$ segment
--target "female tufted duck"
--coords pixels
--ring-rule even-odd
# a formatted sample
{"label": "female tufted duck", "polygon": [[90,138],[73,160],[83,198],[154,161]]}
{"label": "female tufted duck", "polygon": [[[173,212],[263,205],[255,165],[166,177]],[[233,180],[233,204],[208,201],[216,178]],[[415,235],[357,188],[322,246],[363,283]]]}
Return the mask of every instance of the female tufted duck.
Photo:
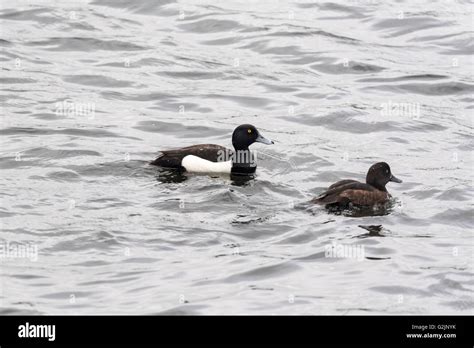
{"label": "female tufted duck", "polygon": [[311,201],[311,203],[324,204],[328,208],[333,208],[344,209],[353,206],[372,206],[386,203],[391,197],[384,186],[390,181],[399,183],[403,182],[393,175],[388,164],[384,162],[380,162],[371,166],[366,177],[366,183],[362,183],[355,180],[342,180],[332,185],[323,193]]}

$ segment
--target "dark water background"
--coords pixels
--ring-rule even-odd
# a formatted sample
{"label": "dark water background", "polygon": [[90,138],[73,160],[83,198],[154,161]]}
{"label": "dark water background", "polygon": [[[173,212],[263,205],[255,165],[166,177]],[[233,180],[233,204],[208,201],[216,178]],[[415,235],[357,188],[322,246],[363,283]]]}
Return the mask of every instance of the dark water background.
{"label": "dark water background", "polygon": [[[159,313],[238,314],[389,314],[473,313],[473,155],[472,126],[473,77],[472,4],[467,1],[224,1],[23,1],[3,2],[0,14],[1,42],[1,232],[2,245],[37,247],[37,258],[1,257],[0,309],[2,314],[155,314]],[[242,123],[252,123],[277,144],[270,146],[254,144],[260,162],[256,179],[241,184],[224,177],[165,175],[147,164],[160,149],[206,142],[229,146],[232,129]],[[403,183],[387,185],[395,199],[388,215],[356,217],[329,214],[320,208],[307,211],[299,206],[333,182],[345,178],[364,179],[369,165],[386,160]],[[351,250],[363,250],[363,257],[327,257],[326,248],[332,244]]]}

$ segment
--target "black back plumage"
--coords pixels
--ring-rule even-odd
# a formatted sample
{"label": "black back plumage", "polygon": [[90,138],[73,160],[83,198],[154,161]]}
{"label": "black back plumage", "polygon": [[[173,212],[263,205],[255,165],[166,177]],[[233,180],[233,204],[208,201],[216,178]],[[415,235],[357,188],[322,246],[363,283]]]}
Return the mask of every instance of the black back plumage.
{"label": "black back plumage", "polygon": [[198,145],[194,145],[178,149],[172,150],[161,151],[159,155],[151,164],[167,168],[180,169],[184,169],[181,165],[183,158],[189,155],[193,155],[207,160],[212,162],[216,162],[221,159],[224,153],[230,158],[232,154],[231,150],[219,145],[209,144],[202,144]]}

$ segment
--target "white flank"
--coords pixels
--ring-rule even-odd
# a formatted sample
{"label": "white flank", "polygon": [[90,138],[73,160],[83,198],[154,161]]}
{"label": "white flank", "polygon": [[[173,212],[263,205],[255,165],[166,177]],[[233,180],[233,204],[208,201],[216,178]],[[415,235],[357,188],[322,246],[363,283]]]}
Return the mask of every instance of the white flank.
{"label": "white flank", "polygon": [[193,155],[189,155],[184,157],[181,164],[188,172],[205,173],[225,173],[230,174],[232,166],[232,161],[220,162],[215,162],[209,161]]}

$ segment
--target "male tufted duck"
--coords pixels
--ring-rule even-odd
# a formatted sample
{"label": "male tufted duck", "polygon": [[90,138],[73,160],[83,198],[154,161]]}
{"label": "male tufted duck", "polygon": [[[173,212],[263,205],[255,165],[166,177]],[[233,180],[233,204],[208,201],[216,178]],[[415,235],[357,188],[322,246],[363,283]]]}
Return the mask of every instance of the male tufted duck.
{"label": "male tufted duck", "polygon": [[237,127],[234,131],[232,137],[232,142],[235,152],[222,146],[211,144],[207,144],[195,145],[172,150],[161,151],[159,155],[151,164],[167,168],[178,169],[176,170],[199,173],[221,173],[251,175],[256,171],[256,156],[249,150],[249,146],[256,142],[258,142],[269,145],[275,143],[263,137],[253,125],[245,124]]}

